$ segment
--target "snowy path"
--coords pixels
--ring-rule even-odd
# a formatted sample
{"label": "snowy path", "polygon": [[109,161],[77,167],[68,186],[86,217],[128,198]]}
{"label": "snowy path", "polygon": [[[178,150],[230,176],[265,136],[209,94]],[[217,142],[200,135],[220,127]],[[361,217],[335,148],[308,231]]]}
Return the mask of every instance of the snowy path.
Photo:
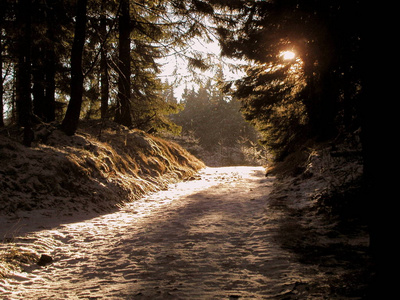
{"label": "snowy path", "polygon": [[200,174],[202,179],[176,184],[167,191],[157,193],[122,208],[117,212],[74,223],[66,223],[55,228],[38,231],[29,235],[24,241],[51,253],[54,262],[44,267],[34,266],[26,273],[17,273],[9,279],[0,281],[0,298],[5,299],[273,299],[290,291],[298,280],[300,266],[292,262],[289,254],[280,248],[273,240],[277,230],[276,218],[265,210],[273,180],[264,176],[263,168],[254,167],[231,167],[227,168],[206,168]]}

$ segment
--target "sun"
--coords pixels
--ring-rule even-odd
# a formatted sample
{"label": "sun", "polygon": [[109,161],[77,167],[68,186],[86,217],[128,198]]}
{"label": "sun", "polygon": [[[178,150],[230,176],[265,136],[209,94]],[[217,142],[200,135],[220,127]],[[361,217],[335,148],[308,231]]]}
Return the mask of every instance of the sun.
{"label": "sun", "polygon": [[296,54],[292,51],[282,51],[280,54],[281,57],[285,60],[291,60],[295,58]]}

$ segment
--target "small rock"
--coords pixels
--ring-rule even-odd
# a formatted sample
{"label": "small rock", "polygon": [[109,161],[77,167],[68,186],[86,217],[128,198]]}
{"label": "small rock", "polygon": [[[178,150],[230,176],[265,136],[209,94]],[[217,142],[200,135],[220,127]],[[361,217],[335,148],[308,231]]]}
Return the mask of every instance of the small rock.
{"label": "small rock", "polygon": [[201,176],[197,175],[194,175],[189,177],[185,180],[188,181],[201,180]]}
{"label": "small rock", "polygon": [[36,263],[40,266],[44,266],[48,264],[52,263],[53,259],[51,256],[44,254],[42,254],[38,262]]}

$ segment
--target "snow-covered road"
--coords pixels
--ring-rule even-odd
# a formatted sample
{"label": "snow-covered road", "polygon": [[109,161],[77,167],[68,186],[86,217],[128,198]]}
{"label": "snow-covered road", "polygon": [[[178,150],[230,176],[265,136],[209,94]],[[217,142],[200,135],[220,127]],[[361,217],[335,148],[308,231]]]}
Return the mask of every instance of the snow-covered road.
{"label": "snow-covered road", "polygon": [[0,281],[0,298],[5,299],[275,299],[289,292],[298,281],[299,265],[293,261],[290,254],[280,248],[275,241],[278,225],[278,212],[270,213],[265,209],[273,179],[265,177],[263,167],[228,167],[224,168],[207,168],[201,171],[199,178],[171,186],[169,190],[159,192],[127,205],[115,212],[76,222],[66,222],[53,228],[36,231],[28,234],[19,244],[36,248],[52,256],[53,262],[43,267],[33,266],[22,273],[15,273],[10,278]]}

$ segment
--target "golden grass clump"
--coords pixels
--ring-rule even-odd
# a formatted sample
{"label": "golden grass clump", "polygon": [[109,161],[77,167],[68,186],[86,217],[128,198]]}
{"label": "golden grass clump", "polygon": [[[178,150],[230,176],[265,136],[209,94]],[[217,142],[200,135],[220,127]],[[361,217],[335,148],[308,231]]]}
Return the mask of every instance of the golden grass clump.
{"label": "golden grass clump", "polygon": [[68,136],[54,127],[44,141],[36,141],[31,148],[25,147],[18,141],[18,137],[11,137],[0,133],[0,188],[2,192],[0,196],[0,208],[3,212],[10,213],[20,210],[30,210],[42,208],[56,208],[61,210],[70,209],[77,210],[82,209],[86,210],[91,209],[99,210],[108,209],[139,198],[145,194],[166,188],[168,184],[194,175],[204,164],[177,144],[158,138],[136,129],[131,130],[111,122],[104,129],[99,121],[82,122],[81,130],[74,136]]}

